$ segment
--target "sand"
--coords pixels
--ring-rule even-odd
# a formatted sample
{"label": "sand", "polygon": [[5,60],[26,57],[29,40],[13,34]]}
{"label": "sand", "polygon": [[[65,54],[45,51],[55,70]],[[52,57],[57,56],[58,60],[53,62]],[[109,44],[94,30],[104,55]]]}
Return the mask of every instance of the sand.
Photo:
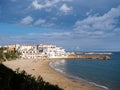
{"label": "sand", "polygon": [[76,80],[68,78],[64,75],[56,71],[49,66],[49,62],[50,64],[51,60],[42,60],[26,59],[27,60],[23,59],[18,59],[20,60],[7,61],[3,63],[6,66],[10,68],[15,71],[18,68],[20,68],[20,71],[25,70],[28,74],[32,74],[33,76],[38,77],[40,74],[44,80],[51,83],[52,84],[57,85],[65,90],[103,90],[105,89],[96,86],[92,84],[90,84],[82,80]]}

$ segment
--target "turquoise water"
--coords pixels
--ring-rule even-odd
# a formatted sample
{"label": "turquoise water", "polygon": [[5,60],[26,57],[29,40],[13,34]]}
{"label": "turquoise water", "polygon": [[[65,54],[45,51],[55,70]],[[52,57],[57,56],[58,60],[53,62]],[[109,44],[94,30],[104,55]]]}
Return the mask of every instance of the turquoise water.
{"label": "turquoise water", "polygon": [[88,59],[80,60],[71,60],[65,61],[65,60],[53,62],[52,61],[51,66],[60,72],[64,73],[68,75],[73,78],[82,79],[83,79],[89,82],[99,86],[102,87],[103,87],[110,90],[120,90],[120,52],[115,52],[109,56],[113,59],[109,60],[86,60]]}

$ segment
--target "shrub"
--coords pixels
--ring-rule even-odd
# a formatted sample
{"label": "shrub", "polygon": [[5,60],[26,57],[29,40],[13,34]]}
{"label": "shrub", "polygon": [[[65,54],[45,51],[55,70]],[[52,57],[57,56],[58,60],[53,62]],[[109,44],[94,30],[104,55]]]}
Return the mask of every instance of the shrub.
{"label": "shrub", "polygon": [[15,72],[1,64],[0,65],[0,90],[63,90],[56,85],[53,85],[48,82],[45,82],[42,78],[40,75],[38,78],[36,78],[33,76],[28,74],[24,71],[22,71],[20,72],[18,68]]}

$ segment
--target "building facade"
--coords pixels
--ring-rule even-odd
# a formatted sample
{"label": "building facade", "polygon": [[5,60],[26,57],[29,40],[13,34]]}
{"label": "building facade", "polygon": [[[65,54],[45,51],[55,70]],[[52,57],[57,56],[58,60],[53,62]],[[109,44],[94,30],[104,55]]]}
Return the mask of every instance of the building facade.
{"label": "building facade", "polygon": [[58,47],[55,45],[53,45],[49,44],[51,45],[47,44],[41,44],[36,46],[30,45],[20,45],[18,49],[19,53],[20,51],[22,55],[20,56],[23,58],[40,58],[44,57],[51,58],[67,58],[67,53],[66,55],[65,49],[61,48],[63,47]]}

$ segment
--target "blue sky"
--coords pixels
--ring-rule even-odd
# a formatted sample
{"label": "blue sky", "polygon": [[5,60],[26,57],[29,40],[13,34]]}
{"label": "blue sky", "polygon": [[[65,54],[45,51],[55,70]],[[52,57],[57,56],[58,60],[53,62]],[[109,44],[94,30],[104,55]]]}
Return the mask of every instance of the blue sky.
{"label": "blue sky", "polygon": [[0,0],[0,45],[12,44],[21,43],[19,44],[25,43],[29,43],[33,44],[44,43],[55,44],[59,46],[61,46],[67,49],[67,50],[88,51],[120,51],[120,0],[67,0]]}

